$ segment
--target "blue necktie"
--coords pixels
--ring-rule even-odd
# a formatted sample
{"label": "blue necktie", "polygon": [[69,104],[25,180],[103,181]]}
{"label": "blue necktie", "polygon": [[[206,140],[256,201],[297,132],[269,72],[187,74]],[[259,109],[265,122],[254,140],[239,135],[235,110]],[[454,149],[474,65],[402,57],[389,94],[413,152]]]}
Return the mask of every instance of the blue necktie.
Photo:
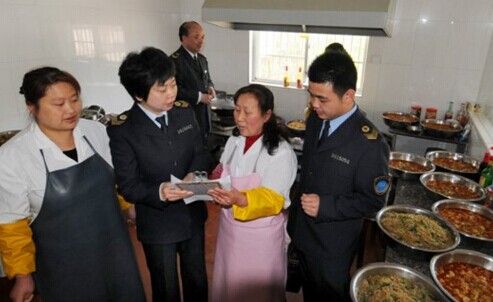
{"label": "blue necktie", "polygon": [[167,125],[165,115],[163,114],[162,116],[158,117],[155,119],[161,126],[161,130],[164,132],[166,132],[167,128]]}
{"label": "blue necktie", "polygon": [[329,138],[328,137],[330,126],[330,121],[326,120],[327,121],[324,121],[322,128],[322,132],[320,137],[319,138],[318,145],[320,145],[325,141]]}

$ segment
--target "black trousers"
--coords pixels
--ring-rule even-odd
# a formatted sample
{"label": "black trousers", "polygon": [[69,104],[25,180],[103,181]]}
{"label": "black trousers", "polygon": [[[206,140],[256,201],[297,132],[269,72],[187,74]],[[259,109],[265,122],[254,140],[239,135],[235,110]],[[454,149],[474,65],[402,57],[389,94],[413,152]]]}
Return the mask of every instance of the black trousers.
{"label": "black trousers", "polygon": [[[350,301],[349,290],[349,285],[350,279],[349,272],[349,268],[342,268],[334,269],[329,267],[327,260],[317,258],[297,250],[300,263],[300,273],[304,302],[331,302],[343,302]],[[337,262],[337,259],[332,260]]]}
{"label": "black trousers", "polygon": [[177,255],[179,255],[181,280],[183,288],[183,298],[185,302],[206,302],[208,298],[208,289],[206,269],[205,264],[204,231],[203,230],[196,232],[193,237],[187,240],[176,243],[168,244],[142,244],[146,258],[147,264],[151,277],[153,302],[180,302],[180,296],[178,270],[177,263]]}

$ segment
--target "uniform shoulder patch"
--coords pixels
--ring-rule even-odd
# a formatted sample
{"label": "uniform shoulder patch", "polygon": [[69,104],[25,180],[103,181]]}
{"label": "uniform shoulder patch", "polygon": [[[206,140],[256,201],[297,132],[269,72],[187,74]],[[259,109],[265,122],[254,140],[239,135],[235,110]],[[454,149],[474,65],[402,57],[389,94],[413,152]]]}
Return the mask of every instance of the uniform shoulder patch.
{"label": "uniform shoulder patch", "polygon": [[365,135],[368,140],[375,140],[378,136],[378,130],[370,125],[371,124],[362,124],[361,128],[361,132]]}
{"label": "uniform shoulder patch", "polygon": [[116,126],[122,125],[123,124],[127,121],[128,117],[128,116],[127,112],[123,112],[115,117],[112,117],[111,120],[111,125]]}
{"label": "uniform shoulder patch", "polygon": [[374,190],[377,195],[384,195],[389,189],[391,185],[391,181],[392,177],[390,176],[379,176],[374,179]]}
{"label": "uniform shoulder patch", "polygon": [[179,101],[175,101],[174,106],[175,107],[180,108],[184,108],[182,109],[188,108],[190,107],[190,103],[186,102],[188,101],[181,100],[177,100]]}
{"label": "uniform shoulder patch", "polygon": [[175,59],[179,58],[180,54],[178,52],[174,52],[176,53],[173,53],[170,57],[174,59]]}

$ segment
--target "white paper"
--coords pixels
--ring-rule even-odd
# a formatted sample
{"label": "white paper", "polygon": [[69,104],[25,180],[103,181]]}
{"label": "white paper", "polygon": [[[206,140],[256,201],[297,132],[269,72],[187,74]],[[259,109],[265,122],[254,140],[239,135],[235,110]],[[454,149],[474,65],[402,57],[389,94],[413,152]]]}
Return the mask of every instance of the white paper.
{"label": "white paper", "polygon": [[[213,199],[211,196],[206,194],[207,195],[193,195],[189,197],[184,199],[185,204],[189,204],[199,200],[208,201],[212,201]],[[228,176],[223,178],[217,179],[218,183],[219,182],[223,189],[228,190],[232,189],[231,188],[231,179],[229,175]],[[170,179],[172,186],[183,181],[173,175],[171,175],[171,179]]]}

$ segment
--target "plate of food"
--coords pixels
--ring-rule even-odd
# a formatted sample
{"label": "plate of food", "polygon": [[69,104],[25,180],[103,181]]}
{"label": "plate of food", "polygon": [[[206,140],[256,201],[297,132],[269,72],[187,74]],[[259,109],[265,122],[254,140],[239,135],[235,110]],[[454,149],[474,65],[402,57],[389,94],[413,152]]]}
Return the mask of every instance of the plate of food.
{"label": "plate of food", "polygon": [[482,187],[477,183],[465,177],[449,173],[441,172],[427,172],[420,176],[420,182],[426,189],[429,196],[434,200],[439,200],[444,198],[465,200],[471,202],[481,202],[485,197],[485,193]]}

